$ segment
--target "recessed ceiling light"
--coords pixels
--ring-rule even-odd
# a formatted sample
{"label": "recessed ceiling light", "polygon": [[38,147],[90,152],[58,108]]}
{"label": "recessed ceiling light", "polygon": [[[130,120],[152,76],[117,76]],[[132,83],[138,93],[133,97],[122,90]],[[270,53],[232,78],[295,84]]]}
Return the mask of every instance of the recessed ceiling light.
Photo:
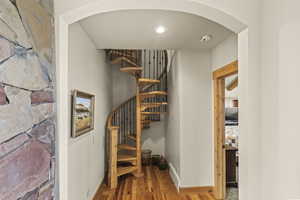
{"label": "recessed ceiling light", "polygon": [[203,37],[199,40],[202,42],[207,42],[211,40],[212,39],[212,35],[206,35],[202,36]]}
{"label": "recessed ceiling light", "polygon": [[155,29],[156,33],[161,34],[163,34],[166,30],[167,29],[163,26],[159,26]]}

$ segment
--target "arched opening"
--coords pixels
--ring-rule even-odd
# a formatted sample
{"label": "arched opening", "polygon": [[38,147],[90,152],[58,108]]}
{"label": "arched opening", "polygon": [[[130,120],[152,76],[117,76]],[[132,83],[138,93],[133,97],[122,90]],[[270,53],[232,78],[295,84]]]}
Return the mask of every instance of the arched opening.
{"label": "arched opening", "polygon": [[[57,85],[58,95],[58,129],[59,143],[58,147],[59,161],[59,192],[60,198],[64,199],[68,199],[67,189],[68,181],[68,156],[67,143],[69,135],[67,134],[68,126],[66,122],[68,118],[68,101],[67,101],[69,93],[68,88],[68,54],[69,56],[68,47],[68,28],[70,24],[90,16],[111,11],[128,10],[149,9],[178,11],[196,15],[203,17],[220,24],[236,33],[241,33],[242,30],[246,29],[246,25],[237,20],[233,17],[223,12],[211,7],[199,3],[187,1],[182,1],[175,4],[169,1],[165,2],[158,1],[144,2],[128,1],[124,2],[115,0],[117,1],[112,1],[92,3],[86,5],[73,11],[68,12],[57,16],[56,27],[57,43],[57,79],[58,87]],[[247,60],[247,53],[243,53],[240,57],[241,60]],[[242,61],[241,63],[247,67],[247,63]],[[247,39],[247,36],[242,38]]]}

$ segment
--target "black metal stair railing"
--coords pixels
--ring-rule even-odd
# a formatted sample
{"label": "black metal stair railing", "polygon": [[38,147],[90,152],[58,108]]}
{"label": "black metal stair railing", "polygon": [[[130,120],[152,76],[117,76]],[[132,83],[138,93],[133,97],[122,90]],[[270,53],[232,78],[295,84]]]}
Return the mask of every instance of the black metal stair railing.
{"label": "black metal stair railing", "polygon": [[167,54],[165,50],[143,50],[141,51],[140,62],[138,63],[141,63],[143,70],[142,76],[140,77],[154,80],[159,80],[167,64]]}
{"label": "black metal stair railing", "polygon": [[[121,68],[128,67],[138,67],[142,68],[141,73],[136,75],[140,78],[154,80],[159,80],[159,83],[151,84],[145,87],[139,89],[141,93],[145,92],[162,91],[167,92],[167,75],[168,59],[168,55],[166,50],[128,50],[107,50],[107,54],[109,55],[109,60],[113,61],[116,59],[120,59],[118,62]],[[137,98],[133,97],[123,103],[111,113],[108,122],[107,126],[115,126],[119,127],[119,144],[123,144],[127,142],[129,135],[134,136],[136,131],[136,123],[135,125],[136,117],[136,99]],[[167,95],[161,95],[163,96],[158,96],[147,98],[142,103],[150,103],[154,104],[165,103],[167,102]],[[160,106],[154,107],[144,110],[145,112],[162,113],[167,111],[167,105],[162,105]],[[160,114],[147,115],[146,120],[156,121],[160,121]]]}
{"label": "black metal stair railing", "polygon": [[[153,84],[148,87],[143,89],[142,92],[162,91],[167,93],[168,89],[167,84],[167,70],[168,64],[167,51],[151,51],[146,53],[149,57],[153,57],[154,64],[151,72],[151,69],[147,71],[147,66],[146,68],[146,72],[144,75],[146,78],[158,80],[161,82],[157,84]],[[153,104],[167,103],[167,95],[159,95],[161,96],[150,97],[152,98],[148,98],[143,102]],[[162,105],[155,107],[149,108],[145,110],[146,112],[159,113],[163,113],[167,111],[167,106],[166,104],[162,104]],[[155,121],[160,121],[161,114],[154,114],[148,116],[148,120]],[[150,69],[151,67],[151,62],[150,64]],[[157,58],[159,59],[154,59]]]}
{"label": "black metal stair railing", "polygon": [[[145,92],[162,91],[167,93],[168,87],[167,82],[168,55],[166,50],[107,50],[108,59],[114,62],[119,64],[121,68],[131,67],[135,68],[141,68],[140,72],[135,74],[138,78],[148,79],[155,80],[161,81],[158,83],[147,85],[140,87],[140,92],[143,93]],[[136,96],[133,96],[125,102],[112,111],[109,116],[107,121],[106,128],[107,133],[106,136],[106,147],[110,146],[109,145],[109,139],[108,135],[110,127],[118,127],[118,144],[128,144],[129,136],[135,137],[136,133]],[[144,99],[142,103],[158,104],[167,102],[167,95],[161,95]],[[148,112],[162,113],[167,111],[167,105],[160,105],[160,106],[149,108],[143,111]],[[143,120],[160,121],[160,114],[152,114],[148,116]],[[107,147],[106,150],[106,160],[109,160],[109,151]]]}
{"label": "black metal stair railing", "polygon": [[137,67],[141,68],[141,72],[139,75],[140,79],[141,78],[156,80],[160,80],[160,79],[164,73],[168,64],[168,55],[166,50],[107,50],[109,56],[109,60],[114,61],[118,59],[120,59],[119,63],[120,67],[120,68],[133,67]]}
{"label": "black metal stair railing", "polygon": [[118,144],[123,144],[127,143],[128,137],[129,136],[134,136],[136,131],[136,123],[135,125],[136,119],[136,98],[132,97],[120,106],[112,113],[111,126],[115,126],[119,127]]}

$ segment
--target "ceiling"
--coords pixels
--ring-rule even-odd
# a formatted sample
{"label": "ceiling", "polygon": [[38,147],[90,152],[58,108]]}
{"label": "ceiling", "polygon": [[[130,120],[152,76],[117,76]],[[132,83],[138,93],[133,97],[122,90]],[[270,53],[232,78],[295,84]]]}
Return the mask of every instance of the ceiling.
{"label": "ceiling", "polygon": [[[150,10],[124,10],[95,15],[80,21],[80,24],[96,45],[98,49],[113,48],[136,48],[159,49],[179,49],[183,48],[196,49],[209,49],[214,47],[232,34],[233,32],[218,24],[201,17],[181,12],[172,11]],[[212,35],[213,39],[207,42],[203,43],[200,41],[202,37],[207,34]],[[161,34],[156,34],[155,29],[159,26],[163,26],[167,29],[165,33]]]}

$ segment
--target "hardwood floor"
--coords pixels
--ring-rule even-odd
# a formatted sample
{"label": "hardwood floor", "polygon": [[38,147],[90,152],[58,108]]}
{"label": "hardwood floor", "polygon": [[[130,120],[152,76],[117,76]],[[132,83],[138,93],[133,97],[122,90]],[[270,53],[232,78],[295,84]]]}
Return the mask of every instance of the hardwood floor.
{"label": "hardwood floor", "polygon": [[114,190],[109,190],[104,184],[97,193],[94,200],[215,200],[211,194],[207,193],[183,193],[179,194],[176,189],[171,179],[167,170],[161,171],[156,167],[147,166],[143,168],[144,176],[140,178],[136,178],[132,175],[128,175],[123,177],[119,180],[118,188]]}

